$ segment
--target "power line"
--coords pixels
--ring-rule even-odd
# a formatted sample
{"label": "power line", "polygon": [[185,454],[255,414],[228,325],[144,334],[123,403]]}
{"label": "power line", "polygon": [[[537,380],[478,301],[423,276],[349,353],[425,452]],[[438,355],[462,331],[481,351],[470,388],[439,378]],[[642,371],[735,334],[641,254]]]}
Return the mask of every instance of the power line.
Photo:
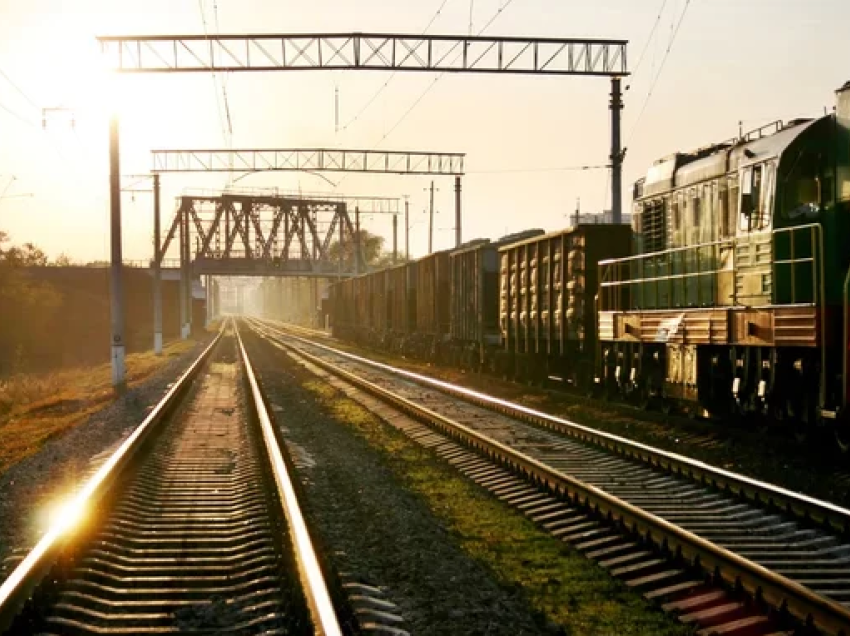
{"label": "power line", "polygon": [[[407,117],[432,89],[436,84],[445,74],[445,71],[437,75],[433,80],[389,130],[385,132],[381,138],[373,147],[376,147],[383,143],[403,122]],[[504,5],[501,5],[487,23],[478,32],[476,36],[482,35],[491,24],[512,4],[513,0],[507,0]],[[452,64],[457,61],[463,52],[462,51],[452,60]],[[337,185],[341,185],[346,180],[347,176],[346,174]]]}
{"label": "power line", "polygon": [[642,63],[657,30],[664,10],[668,0],[663,0],[655,21],[636,65],[631,75],[632,79],[636,75]]}
{"label": "power line", "polygon": [[[383,136],[377,143],[376,146],[384,142],[398,127],[433,88],[436,84],[439,81],[445,76],[445,72],[438,74],[435,78],[418,97],[402,116]],[[476,37],[482,35],[485,30],[492,24],[514,0],[507,0],[505,4],[499,7],[496,12],[485,25],[476,35]],[[462,55],[462,51],[453,59],[452,64]]]}
{"label": "power line", "polygon": [[37,129],[37,125],[15,111],[6,106],[0,101],[0,108],[14,117],[20,121]]}
{"label": "power line", "polygon": [[[351,120],[342,127],[343,132],[347,130],[349,126],[355,123],[363,114],[386,89],[397,73],[397,71],[393,71],[384,83],[370,98]],[[449,0],[443,0],[442,2],[421,33],[422,36],[429,30],[441,13],[443,9]]]}
{"label": "power line", "polygon": [[[227,128],[225,125],[225,118],[222,110],[222,106],[218,98],[218,84],[217,73],[213,71],[212,74],[212,79],[214,86],[214,90],[216,97],[216,103],[219,120],[222,129],[222,133],[225,143],[230,147],[230,142],[227,133]],[[198,0],[198,4],[203,26],[204,35],[208,42],[209,40],[209,33],[204,6],[204,0]]]}
{"label": "power line", "polygon": [[648,92],[638,116],[633,125],[627,141],[624,145],[626,148],[634,133],[646,110],[655,88],[664,68],[676,38],[692,0],[686,0],[682,13],[672,32],[670,41],[666,49],[657,73],[653,79]]}
{"label": "power line", "polygon": [[12,80],[1,68],[0,71],[0,75],[34,108],[38,110],[39,106]]}

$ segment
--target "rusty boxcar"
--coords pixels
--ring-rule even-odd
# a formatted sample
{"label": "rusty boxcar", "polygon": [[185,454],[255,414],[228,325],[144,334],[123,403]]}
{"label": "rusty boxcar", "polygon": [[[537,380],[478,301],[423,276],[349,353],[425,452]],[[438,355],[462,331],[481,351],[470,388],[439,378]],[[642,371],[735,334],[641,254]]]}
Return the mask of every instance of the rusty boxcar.
{"label": "rusty boxcar", "polygon": [[416,263],[406,263],[385,270],[386,282],[386,307],[388,340],[386,344],[393,350],[400,350],[408,337],[415,332],[416,322]]}
{"label": "rusty boxcar", "polygon": [[451,361],[464,367],[479,370],[491,361],[501,341],[498,316],[499,270],[498,250],[501,246],[544,234],[544,230],[536,229],[509,235],[493,242],[486,239],[479,239],[462,246],[450,254],[450,334],[452,347]]}
{"label": "rusty boxcar", "polygon": [[500,367],[510,375],[537,380],[555,375],[577,385],[590,385],[593,381],[597,338],[595,304],[598,282],[598,262],[604,259],[628,256],[631,245],[631,227],[624,225],[581,224],[574,228],[533,238],[499,248],[500,267],[499,314],[503,353],[499,361]]}
{"label": "rusty boxcar", "polygon": [[439,357],[441,351],[448,340],[450,310],[450,251],[446,250],[428,255],[409,265],[415,268],[414,278],[416,291],[415,298],[415,329],[410,333],[409,343],[411,351],[427,358]]}

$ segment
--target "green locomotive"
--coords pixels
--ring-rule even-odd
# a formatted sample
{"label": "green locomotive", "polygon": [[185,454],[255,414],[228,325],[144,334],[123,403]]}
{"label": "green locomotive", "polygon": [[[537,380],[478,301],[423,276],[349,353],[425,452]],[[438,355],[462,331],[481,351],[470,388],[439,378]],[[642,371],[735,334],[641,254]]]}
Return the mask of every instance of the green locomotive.
{"label": "green locomotive", "polygon": [[606,390],[625,394],[640,402],[659,401],[665,406],[726,416],[741,415],[763,422],[788,422],[802,435],[818,423],[831,425],[844,449],[850,445],[848,395],[850,248],[850,81],[837,92],[836,112],[818,119],[775,123],[734,140],[659,159],[635,185],[633,219],[633,256],[600,262],[599,315],[600,381]]}

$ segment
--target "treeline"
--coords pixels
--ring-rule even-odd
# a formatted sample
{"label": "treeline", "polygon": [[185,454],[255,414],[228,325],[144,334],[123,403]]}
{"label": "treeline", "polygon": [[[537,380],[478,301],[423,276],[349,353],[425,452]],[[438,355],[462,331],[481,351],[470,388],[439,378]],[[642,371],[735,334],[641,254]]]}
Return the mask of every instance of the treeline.
{"label": "treeline", "polygon": [[[101,363],[110,359],[110,274],[107,262],[76,263],[63,256],[51,261],[38,247],[31,244],[12,246],[6,233],[0,232],[0,378],[20,372],[47,371],[65,367]],[[153,312],[152,279],[148,270],[141,267],[124,267],[121,274],[124,293],[125,323],[125,342],[128,352],[149,351],[153,341]],[[162,284],[163,335],[166,341],[180,336],[179,281],[165,279]],[[205,313],[205,300],[194,299],[193,321],[196,329],[202,329]]]}
{"label": "treeline", "polygon": [[50,283],[34,280],[26,271],[26,267],[47,266],[49,260],[43,251],[31,243],[8,247],[9,235],[0,230],[0,376],[27,369],[29,361],[42,357],[47,341],[44,335],[61,305],[61,295]]}

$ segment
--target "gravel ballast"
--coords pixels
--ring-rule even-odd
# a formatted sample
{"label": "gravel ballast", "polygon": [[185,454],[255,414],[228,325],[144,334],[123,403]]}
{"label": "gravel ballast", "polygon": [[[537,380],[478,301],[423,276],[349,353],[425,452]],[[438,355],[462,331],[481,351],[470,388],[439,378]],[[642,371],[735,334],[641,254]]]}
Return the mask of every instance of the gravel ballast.
{"label": "gravel ballast", "polygon": [[297,476],[304,487],[303,509],[324,550],[332,556],[333,567],[357,581],[381,588],[406,621],[397,626],[414,634],[654,634],[678,634],[690,631],[612,578],[606,572],[555,539],[463,477],[431,453],[340,394],[276,348],[243,329],[243,339],[299,471]]}
{"label": "gravel ballast", "polygon": [[162,397],[169,387],[201,353],[211,339],[211,335],[204,337],[191,349],[169,361],[151,377],[130,389],[109,405],[72,430],[47,442],[39,452],[20,461],[0,477],[0,580],[38,540],[55,518],[57,506],[76,490],[143,420],[149,411]]}
{"label": "gravel ballast", "polygon": [[281,428],[300,468],[298,477],[304,486],[305,499],[302,504],[325,549],[331,550],[333,566],[349,578],[384,590],[386,599],[398,605],[397,611],[406,621],[398,627],[415,634],[481,634],[512,636],[548,633],[537,625],[520,591],[503,590],[484,568],[468,558],[430,513],[423,501],[399,486],[393,474],[367,442],[317,408],[314,396],[300,385],[312,376],[283,355],[243,332],[250,356],[274,411],[275,420]]}
{"label": "gravel ballast", "polygon": [[801,443],[784,430],[762,430],[756,421],[732,423],[664,414],[654,411],[645,412],[617,402],[609,403],[569,393],[526,386],[487,375],[467,373],[448,367],[430,365],[369,350],[331,339],[327,344],[350,352],[492,395],[591,427],[686,456],[735,472],[839,505],[850,508],[850,456],[841,456],[834,447],[829,432],[813,431],[813,438]]}

